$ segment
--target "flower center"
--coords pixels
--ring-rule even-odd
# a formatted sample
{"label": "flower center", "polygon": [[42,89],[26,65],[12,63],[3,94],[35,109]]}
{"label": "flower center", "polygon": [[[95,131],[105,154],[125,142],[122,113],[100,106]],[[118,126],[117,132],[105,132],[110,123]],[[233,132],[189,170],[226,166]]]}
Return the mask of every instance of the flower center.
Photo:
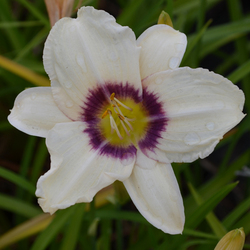
{"label": "flower center", "polygon": [[100,128],[101,132],[104,136],[111,144],[116,145],[121,145],[125,146],[131,144],[131,141],[135,146],[137,143],[146,133],[146,129],[148,124],[147,117],[147,112],[140,103],[135,103],[133,99],[129,98],[119,100],[115,97],[115,93],[112,93],[110,97],[110,103],[104,106],[104,111],[102,115],[102,119],[100,123]]}

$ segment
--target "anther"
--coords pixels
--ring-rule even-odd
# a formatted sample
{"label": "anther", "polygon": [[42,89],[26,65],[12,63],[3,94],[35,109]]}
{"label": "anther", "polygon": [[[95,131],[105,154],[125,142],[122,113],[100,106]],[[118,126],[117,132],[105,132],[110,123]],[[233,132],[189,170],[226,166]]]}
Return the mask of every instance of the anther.
{"label": "anther", "polygon": [[116,98],[115,97],[115,93],[113,93],[110,95],[110,99],[113,107],[115,107],[117,105],[118,106],[122,106],[127,109],[131,111],[133,110],[129,107],[125,105]]}
{"label": "anther", "polygon": [[108,114],[112,114],[112,111],[109,109],[108,109],[103,113],[102,118],[102,119],[106,117]]}
{"label": "anther", "polygon": [[110,97],[110,100],[113,101],[114,99],[115,93],[112,93]]}
{"label": "anther", "polygon": [[124,118],[121,114],[117,114],[120,119],[120,120],[124,121],[125,120],[125,116]]}
{"label": "anther", "polygon": [[[112,93],[110,96],[110,101],[114,111],[117,115],[119,117],[121,124],[125,131],[128,136],[130,136],[130,134],[128,128],[127,129],[126,125],[131,129],[129,130],[133,130],[133,129],[129,121],[133,121],[136,119],[130,119],[124,116],[120,108],[118,108],[122,106],[125,108],[131,111],[132,111],[132,109],[128,107],[121,102],[116,98],[115,97],[115,93]],[[102,118],[103,120],[108,114],[110,118],[111,134],[115,130],[119,138],[122,140],[123,138],[121,135],[117,125],[112,115],[112,112],[109,108],[103,113]]]}

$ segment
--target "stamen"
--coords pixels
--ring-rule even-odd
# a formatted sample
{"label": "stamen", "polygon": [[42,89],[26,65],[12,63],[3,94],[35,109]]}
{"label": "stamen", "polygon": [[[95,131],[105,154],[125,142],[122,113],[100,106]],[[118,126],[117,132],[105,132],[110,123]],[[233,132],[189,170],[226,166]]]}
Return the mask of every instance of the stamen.
{"label": "stamen", "polygon": [[120,114],[118,114],[118,116],[120,119],[120,120],[124,121],[126,119]]}
{"label": "stamen", "polygon": [[112,93],[110,97],[110,100],[113,101],[114,99],[115,93]]}
{"label": "stamen", "polygon": [[[124,117],[123,113],[122,112],[115,101],[114,102],[115,108],[114,108],[115,111],[118,115],[118,113],[122,115]],[[117,113],[115,109],[116,108],[118,112]]]}
{"label": "stamen", "polygon": [[126,118],[120,114],[117,114],[121,121],[124,121],[129,127],[133,132],[133,128],[127,119],[128,118]]}
{"label": "stamen", "polygon": [[[118,107],[122,106],[121,105],[117,103]],[[114,103],[113,105],[112,103],[112,107],[115,107]]]}
{"label": "stamen", "polygon": [[133,127],[132,126],[127,119],[128,118],[124,118],[124,121],[129,127],[133,132]]}
{"label": "stamen", "polygon": [[129,118],[125,116],[126,120],[131,121],[132,122],[136,120],[135,118]]}
{"label": "stamen", "polygon": [[[118,107],[122,106],[127,109],[131,111],[132,111],[132,109],[128,107],[121,102],[116,98],[115,97],[115,93],[112,93],[110,96],[111,106],[113,107],[114,111],[118,116],[123,127],[127,135],[130,136],[130,133],[128,129],[125,124],[126,123],[129,128],[133,131],[133,127],[131,125],[129,121],[133,121],[136,119],[130,119],[124,116],[120,108]],[[111,134],[115,130],[119,138],[122,140],[123,138],[121,135],[116,123],[112,115],[112,112],[109,108],[103,113],[102,118],[103,120],[108,114],[110,118]]]}
{"label": "stamen", "polygon": [[122,140],[123,138],[120,133],[115,121],[113,117],[112,116],[112,112],[110,112],[112,111],[108,112],[110,117],[111,133],[113,132],[113,128],[115,130],[119,138]]}
{"label": "stamen", "polygon": [[128,136],[130,136],[130,134],[125,125],[123,121],[124,120],[120,120],[121,123],[124,129]]}
{"label": "stamen", "polygon": [[110,111],[111,113],[112,114],[111,110],[109,108],[103,113],[102,118],[102,119],[106,117],[109,113]]}
{"label": "stamen", "polygon": [[114,100],[119,104],[125,108],[131,111],[133,110],[133,109],[125,105],[116,98],[114,96]]}

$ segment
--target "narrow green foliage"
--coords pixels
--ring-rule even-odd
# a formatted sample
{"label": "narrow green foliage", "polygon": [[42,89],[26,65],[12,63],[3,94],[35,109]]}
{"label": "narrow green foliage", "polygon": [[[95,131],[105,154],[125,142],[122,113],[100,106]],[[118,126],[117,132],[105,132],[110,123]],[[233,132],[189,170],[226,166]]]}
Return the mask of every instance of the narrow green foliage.
{"label": "narrow green foliage", "polygon": [[219,202],[239,183],[235,182],[237,183],[230,184],[224,187],[218,192],[211,197],[198,207],[192,215],[186,219],[186,223],[185,226],[192,229],[197,227],[202,221],[207,214],[214,209]]}
{"label": "narrow green foliage", "polygon": [[10,212],[16,213],[17,215],[21,215],[28,218],[31,218],[39,214],[41,211],[40,209],[36,207],[21,200],[16,199],[6,195],[0,194],[0,208],[6,210]]}
{"label": "narrow green foliage", "polygon": [[245,213],[249,210],[250,204],[250,196],[249,198],[245,200],[238,205],[223,221],[223,225],[229,229],[237,228],[234,225],[235,222]]}
{"label": "narrow green foliage", "polygon": [[246,76],[250,74],[250,60],[247,61],[240,66],[233,72],[228,76],[228,79],[235,83],[236,83],[241,80]]}
{"label": "narrow green foliage", "polygon": [[57,212],[55,217],[54,219],[48,227],[38,236],[36,240],[32,246],[31,250],[42,250],[46,249],[48,245],[49,245],[57,234],[61,231],[64,226],[72,216],[73,213],[75,208],[74,207],[70,207],[70,208],[63,210]]}
{"label": "narrow green foliage", "polygon": [[[215,213],[211,212],[206,215],[206,219],[209,224],[211,228],[218,238],[222,238],[227,232],[224,226],[220,222],[214,214]],[[196,202],[199,206],[203,204],[204,202],[202,198],[195,189],[192,185],[191,183],[188,183],[189,188]]]}
{"label": "narrow green foliage", "polygon": [[32,194],[34,195],[35,191],[35,186],[33,185],[28,181],[19,175],[8,170],[3,168],[4,167],[0,167],[0,176],[5,179],[11,182],[28,191]]}
{"label": "narrow green foliage", "polygon": [[39,20],[45,25],[48,27],[50,27],[49,21],[47,17],[48,16],[46,16],[42,13],[41,12],[38,8],[35,8],[33,4],[26,0],[16,0],[19,2],[27,8],[30,12],[31,13]]}
{"label": "narrow green foliage", "polygon": [[77,240],[80,235],[80,231],[82,223],[82,219],[84,215],[85,211],[86,204],[82,203],[84,204],[78,204],[74,206],[74,210],[73,215],[71,218],[70,223],[66,230],[65,231],[65,236],[63,240],[61,250],[72,250],[76,249]]}
{"label": "narrow green foliage", "polygon": [[193,50],[198,44],[202,37],[206,31],[209,25],[211,24],[212,20],[209,20],[204,26],[193,39],[188,41],[188,45],[183,59],[182,61],[182,65],[185,65],[186,64],[186,60],[190,57],[189,56]]}

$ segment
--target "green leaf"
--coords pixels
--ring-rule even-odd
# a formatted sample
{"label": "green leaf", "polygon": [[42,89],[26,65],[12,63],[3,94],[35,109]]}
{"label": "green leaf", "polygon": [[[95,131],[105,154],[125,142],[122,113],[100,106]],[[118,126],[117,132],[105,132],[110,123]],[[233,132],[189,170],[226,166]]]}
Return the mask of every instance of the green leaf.
{"label": "green leaf", "polygon": [[244,229],[245,234],[248,235],[250,232],[250,222],[249,224],[250,218],[250,214],[249,212],[244,216],[236,223],[235,222],[235,226],[234,224],[235,228],[238,228],[243,227]]}
{"label": "green leaf", "polygon": [[232,184],[230,184],[224,187],[218,192],[211,197],[198,207],[191,216],[187,217],[186,221],[185,226],[192,229],[197,227],[203,220],[208,213],[213,210],[222,199],[236,186],[238,182]]}
{"label": "green leaf", "polygon": [[5,28],[10,29],[8,28],[24,27],[28,27],[41,26],[42,24],[42,22],[38,21],[27,21],[23,22],[19,21],[21,22],[4,22],[0,23],[0,28]]}
{"label": "green leaf", "polygon": [[41,210],[37,208],[32,205],[26,203],[21,200],[19,200],[15,198],[10,197],[6,195],[0,194],[0,208],[17,214],[24,216],[28,218],[31,218],[41,213]]}
{"label": "green leaf", "polygon": [[22,177],[2,167],[0,167],[0,176],[24,189],[28,191],[32,194],[34,195],[35,193],[35,186],[33,185]]}
{"label": "green leaf", "polygon": [[59,232],[72,215],[72,212],[73,214],[75,208],[74,207],[70,207],[70,208],[63,210],[58,211],[55,216],[55,217],[51,223],[36,239],[36,240],[32,246],[31,250],[42,250],[46,249],[53,239]]}
{"label": "green leaf", "polygon": [[248,61],[241,65],[234,71],[228,76],[228,79],[235,83],[236,83],[246,76],[246,75],[250,74],[250,60],[248,60]]}
{"label": "green leaf", "polygon": [[[200,6],[200,0],[188,0],[190,1],[184,0],[177,0],[175,1],[174,2],[174,14],[179,15],[187,14],[189,12],[193,10],[198,10]],[[207,4],[207,10],[208,8],[208,7],[216,3],[222,1],[220,0],[206,0]]]}
{"label": "green leaf", "polygon": [[199,231],[186,228],[183,230],[183,234],[185,235],[199,237],[207,239],[215,239],[215,240],[219,239],[219,237],[215,235],[202,232]]}
{"label": "green leaf", "polygon": [[80,234],[80,230],[82,223],[82,219],[85,212],[85,208],[86,204],[84,203],[80,204],[76,204],[74,207],[74,210],[73,215],[71,218],[69,226],[67,228],[62,244],[61,250],[73,250],[75,249],[78,237]]}
{"label": "green leaf", "polygon": [[247,212],[250,206],[250,196],[249,198],[245,200],[234,209],[223,221],[224,226],[228,228],[235,228],[234,224],[243,214]]}
{"label": "green leaf", "polygon": [[[204,199],[208,199],[212,194],[216,193],[218,189],[219,189],[235,178],[235,171],[236,171],[242,168],[249,160],[249,156],[250,150],[245,151],[240,157],[227,167],[227,170],[221,173],[222,174],[217,174],[213,179],[206,183],[201,186],[201,188],[197,189],[199,193],[203,198]],[[186,217],[190,217],[193,214],[197,207],[194,203],[194,198],[190,196],[190,197],[185,198],[184,203]]]}
{"label": "green leaf", "polygon": [[[222,238],[227,232],[225,228],[222,224],[217,218],[214,214],[215,213],[211,212],[206,215],[206,219],[208,223],[212,229],[215,234],[216,234],[218,238]],[[202,205],[204,202],[202,198],[195,189],[192,185],[193,184],[189,183],[188,184],[189,189],[193,196],[195,200],[198,205]]]}
{"label": "green leaf", "polygon": [[135,212],[120,211],[108,210],[97,210],[96,213],[96,217],[98,217],[104,219],[119,219],[126,220],[143,223],[148,225],[149,224],[145,218],[140,214]]}
{"label": "green leaf", "polygon": [[193,38],[188,41],[188,45],[182,61],[182,64],[185,64],[185,62],[188,58],[190,54],[193,50],[197,44],[199,42],[206,31],[209,25],[211,24],[212,20],[209,20],[204,26]]}
{"label": "green leaf", "polygon": [[30,12],[31,13],[39,20],[48,27],[50,27],[50,24],[47,17],[37,8],[33,6],[33,4],[26,0],[16,0],[19,2],[29,10]]}
{"label": "green leaf", "polygon": [[48,27],[46,27],[42,29],[35,35],[34,35],[33,39],[32,39],[20,50],[15,59],[15,61],[19,61],[24,57],[31,51],[43,41],[45,41],[44,40],[48,34],[49,30]]}

